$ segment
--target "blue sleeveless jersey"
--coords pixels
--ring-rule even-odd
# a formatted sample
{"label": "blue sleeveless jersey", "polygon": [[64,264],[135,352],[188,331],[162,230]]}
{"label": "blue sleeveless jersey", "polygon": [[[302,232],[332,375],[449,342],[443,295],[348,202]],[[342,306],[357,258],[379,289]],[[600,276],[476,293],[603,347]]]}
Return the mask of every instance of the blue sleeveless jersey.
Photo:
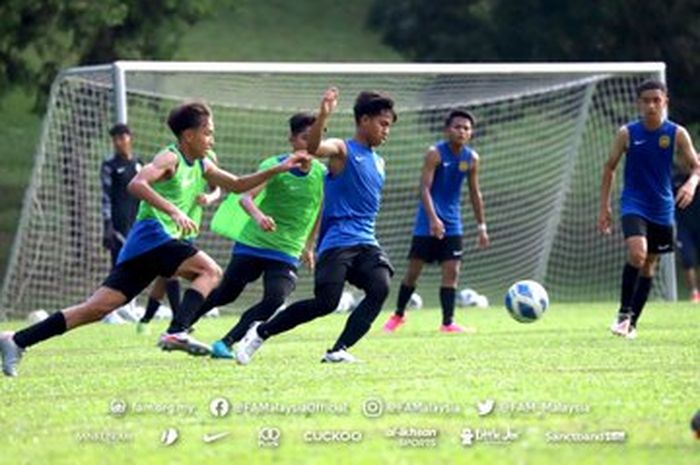
{"label": "blue sleeveless jersey", "polygon": [[[440,164],[436,167],[430,193],[437,216],[444,223],[446,236],[461,236],[463,231],[460,208],[461,188],[473,160],[473,151],[468,147],[463,147],[458,155],[452,152],[447,141],[443,141],[435,146],[440,155]],[[414,229],[414,236],[430,236],[430,222],[424,206],[422,200],[419,200]]]}
{"label": "blue sleeveless jersey", "polygon": [[332,248],[368,244],[378,245],[375,235],[375,221],[380,207],[382,190],[385,177],[383,159],[371,149],[352,139],[346,140],[347,156],[344,169],[336,175],[328,171],[324,184],[324,202],[318,244],[318,254]]}
{"label": "blue sleeveless jersey", "polygon": [[672,176],[673,156],[677,124],[666,120],[658,130],[650,131],[646,129],[641,121],[634,122],[627,125],[629,136],[629,144],[626,155],[624,175],[624,186],[621,198],[621,215],[638,215],[652,222],[663,225],[674,225],[674,198],[672,186]]}

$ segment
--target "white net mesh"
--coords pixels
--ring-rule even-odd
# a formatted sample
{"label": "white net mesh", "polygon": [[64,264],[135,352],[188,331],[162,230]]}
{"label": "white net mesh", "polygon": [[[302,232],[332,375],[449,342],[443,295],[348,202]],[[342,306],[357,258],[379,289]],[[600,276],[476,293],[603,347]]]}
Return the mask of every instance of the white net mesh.
{"label": "white net mesh", "polygon": [[[330,84],[340,87],[342,101],[330,124],[329,135],[349,138],[353,133],[352,104],[357,93],[366,89],[382,90],[395,97],[399,118],[386,145],[377,150],[385,157],[387,175],[377,235],[397,268],[395,288],[404,272],[418,197],[418,180],[426,148],[440,139],[444,116],[451,107],[468,107],[479,119],[473,146],[482,155],[481,183],[492,246],[483,252],[474,249],[475,227],[466,187],[464,191],[465,253],[461,283],[497,301],[514,280],[529,278],[542,282],[555,300],[616,300],[624,249],[619,227],[612,238],[601,238],[595,230],[601,169],[616,128],[636,116],[634,87],[654,74],[650,72],[601,73],[391,74],[208,73],[203,71],[158,72],[126,72],[128,122],[133,131],[136,153],[146,161],[173,138],[163,122],[170,108],[185,98],[207,99],[215,112],[216,148],[222,167],[238,174],[253,171],[262,158],[286,151],[287,119],[295,111],[316,109],[323,90]],[[109,258],[101,243],[99,167],[111,148],[107,131],[114,122],[114,93],[110,71],[66,73],[55,82],[36,165],[12,259],[3,287],[2,308],[6,315],[19,315],[36,308],[59,308],[85,298],[109,272]],[[223,266],[228,262],[231,243],[206,231],[196,243]],[[440,270],[426,267],[418,289],[428,304],[436,303]],[[303,271],[294,297],[311,295],[312,274]],[[240,309],[261,295],[258,283],[247,290],[236,305]],[[659,278],[655,292],[667,295],[672,291]],[[620,176],[614,195],[618,198]]]}

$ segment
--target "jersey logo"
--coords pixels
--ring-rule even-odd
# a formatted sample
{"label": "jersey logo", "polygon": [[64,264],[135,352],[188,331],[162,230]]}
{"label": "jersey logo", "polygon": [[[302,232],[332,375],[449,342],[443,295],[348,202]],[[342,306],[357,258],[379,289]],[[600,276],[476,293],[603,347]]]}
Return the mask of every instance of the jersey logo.
{"label": "jersey logo", "polygon": [[670,138],[668,135],[664,135],[659,138],[659,142],[658,143],[660,148],[665,149],[669,147],[670,143]]}
{"label": "jersey logo", "polygon": [[637,146],[640,145],[644,144],[647,141],[645,140],[633,140],[633,145]]}
{"label": "jersey logo", "polygon": [[117,173],[120,174],[125,173],[123,172],[127,169],[125,167],[121,167],[116,170]]}
{"label": "jersey logo", "polygon": [[459,166],[459,171],[461,172],[465,172],[469,169],[469,165],[467,161],[460,161]]}

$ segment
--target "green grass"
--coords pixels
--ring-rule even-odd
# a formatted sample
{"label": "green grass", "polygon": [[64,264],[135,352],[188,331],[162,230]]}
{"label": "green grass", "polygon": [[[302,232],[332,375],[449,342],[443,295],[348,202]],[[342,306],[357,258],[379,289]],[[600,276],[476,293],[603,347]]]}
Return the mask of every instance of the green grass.
{"label": "green grass", "polygon": [[[700,359],[698,308],[691,305],[652,303],[643,317],[639,340],[630,341],[612,337],[607,331],[612,304],[555,305],[543,320],[529,326],[513,322],[500,307],[458,314],[458,320],[475,325],[480,332],[471,336],[437,334],[438,311],[418,311],[410,314],[409,324],[394,335],[382,335],[378,329],[388,314],[381,314],[373,330],[352,352],[366,363],[331,367],[317,362],[340,330],[346,317],[331,315],[267,342],[247,368],[227,362],[192,358],[180,353],[162,353],[153,347],[155,337],[137,337],[132,326],[93,325],[31,349],[24,358],[20,378],[0,380],[1,463],[141,464],[238,463],[358,463],[601,464],[697,464],[699,443],[690,436],[689,421],[698,406]],[[301,416],[234,414],[219,420],[208,413],[209,401],[223,395],[235,405],[245,402],[277,402],[287,406],[307,402],[348,403],[349,413],[340,416],[324,415]],[[462,414],[387,414],[376,420],[361,415],[361,403],[370,396],[379,396],[386,402],[416,402],[460,405]],[[628,440],[617,444],[546,444],[546,432],[592,432],[605,430],[625,430]],[[385,437],[389,427],[437,428],[439,432],[437,447],[424,449],[403,447]],[[503,445],[478,443],[469,448],[460,446],[459,433],[464,428],[510,428],[520,435],[513,443]],[[128,413],[120,419],[107,414],[111,400],[121,398],[130,404],[157,403],[195,408],[195,414]],[[359,444],[305,444],[302,439],[305,430],[361,430],[365,436]],[[579,406],[590,411],[576,414],[512,413],[504,411],[509,402],[555,402]],[[78,433],[116,432],[132,435],[130,442],[111,444],[78,442]],[[229,318],[203,321],[196,334],[204,341],[214,340],[235,320]],[[280,428],[283,436],[278,450],[262,450],[257,447],[258,430],[268,426]],[[487,399],[496,399],[496,412],[484,418],[477,417],[473,403]],[[175,426],[182,436],[173,447],[165,447],[158,442],[162,430]],[[206,446],[200,438],[204,433],[231,432],[224,440]]]}

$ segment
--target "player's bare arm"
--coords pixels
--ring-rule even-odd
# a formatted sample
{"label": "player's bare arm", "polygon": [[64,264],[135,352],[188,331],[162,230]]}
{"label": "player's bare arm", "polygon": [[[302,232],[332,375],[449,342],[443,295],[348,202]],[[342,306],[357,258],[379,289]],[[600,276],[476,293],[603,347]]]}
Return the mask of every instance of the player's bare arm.
{"label": "player's bare arm", "polygon": [[600,207],[597,225],[599,231],[604,234],[610,234],[612,230],[612,217],[611,194],[615,171],[622,157],[628,148],[629,138],[629,134],[626,127],[622,127],[618,131],[612,144],[609,156],[604,166],[601,184],[600,199]]}
{"label": "player's bare arm", "polygon": [[157,155],[152,162],[143,167],[130,182],[127,188],[130,193],[141,200],[147,202],[170,216],[185,234],[198,231],[196,223],[174,205],[159,194],[150,186],[158,181],[170,178],[176,172],[178,161],[178,156],[174,153],[170,151],[164,151]]}
{"label": "player's bare arm", "polygon": [[700,163],[698,163],[698,157],[690,136],[686,129],[679,126],[676,133],[676,146],[680,161],[690,174],[689,178],[678,190],[675,200],[679,208],[686,208],[693,200],[700,176]]}
{"label": "player's bare arm", "polygon": [[307,152],[319,158],[329,158],[329,168],[332,173],[337,173],[343,169],[347,155],[347,149],[345,143],[342,139],[335,138],[323,139],[323,135],[325,131],[328,119],[337,106],[339,94],[337,88],[331,87],[324,93],[316,120],[310,128],[307,144]]}
{"label": "player's bare arm", "polygon": [[276,224],[273,217],[267,215],[256,205],[254,200],[265,187],[266,183],[264,183],[241,195],[239,203],[246,212],[258,225],[263,231],[270,232],[276,230]]}
{"label": "player's bare arm", "polygon": [[296,153],[287,158],[282,162],[266,170],[243,176],[237,176],[227,171],[220,168],[208,159],[203,159],[204,167],[204,177],[210,183],[230,192],[239,193],[248,191],[263,183],[273,176],[300,166],[302,162],[308,160],[308,155]]}
{"label": "player's bare arm", "polygon": [[472,157],[472,164],[469,171],[469,192],[470,200],[474,214],[475,219],[477,223],[477,243],[480,248],[487,248],[490,244],[490,240],[487,232],[483,199],[480,189],[479,180],[479,169],[480,159],[478,154],[473,150]]}
{"label": "player's bare arm", "polygon": [[[222,192],[221,187],[209,184],[210,192],[200,194],[197,198],[197,203],[201,206],[208,206],[213,204],[221,198]],[[211,152],[211,158],[214,164],[218,165],[218,160],[214,152]]]}
{"label": "player's bare arm", "polygon": [[313,270],[315,266],[315,248],[316,238],[318,234],[320,227],[320,222],[322,214],[323,205],[321,205],[317,214],[315,222],[313,227],[308,237],[303,251],[301,257],[302,262],[311,270]]}
{"label": "player's bare arm", "polygon": [[439,218],[435,210],[431,194],[431,190],[436,169],[439,165],[441,160],[440,155],[436,147],[431,146],[427,152],[424,161],[423,167],[421,172],[420,191],[421,201],[424,207],[430,223],[430,235],[442,240],[445,233],[445,228],[443,223]]}

